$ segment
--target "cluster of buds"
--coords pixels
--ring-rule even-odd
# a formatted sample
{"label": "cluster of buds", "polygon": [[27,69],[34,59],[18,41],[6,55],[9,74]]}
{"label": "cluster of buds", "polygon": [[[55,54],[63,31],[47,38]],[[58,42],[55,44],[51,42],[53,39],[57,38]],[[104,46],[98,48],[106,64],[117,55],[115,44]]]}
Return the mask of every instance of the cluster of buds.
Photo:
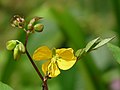
{"label": "cluster of buds", "polygon": [[24,18],[19,16],[20,15],[16,15],[12,17],[14,18],[11,19],[11,24],[13,27],[24,28],[25,26],[25,19]]}
{"label": "cluster of buds", "polygon": [[33,33],[34,31],[38,32],[42,32],[44,27],[44,25],[39,23],[38,21],[42,19],[42,17],[35,17],[30,20],[28,24],[26,22],[24,18],[19,16],[20,15],[15,15],[11,20],[11,25],[14,27],[22,28],[27,31],[29,30],[29,31]]}
{"label": "cluster of buds", "polygon": [[39,23],[36,23],[41,19],[43,18],[41,17],[33,17],[35,18],[31,19],[27,26],[27,29],[33,32],[35,31],[38,32],[42,32],[44,27],[44,25]]}
{"label": "cluster of buds", "polygon": [[[42,32],[44,27],[44,25],[39,23],[38,21],[39,21],[43,18],[41,17],[36,17],[32,18],[27,24],[24,18],[18,15],[17,15],[13,16],[13,18],[11,20],[11,24],[14,28],[15,27],[22,29],[27,32],[28,31],[30,33],[32,33],[36,31],[37,32]],[[17,60],[21,55],[22,54],[26,53],[25,52],[25,46],[23,45],[24,44],[17,40],[11,40],[7,42],[6,45],[7,49],[13,51],[13,55],[15,60]]]}
{"label": "cluster of buds", "polygon": [[9,50],[13,51],[13,55],[15,60],[17,60],[21,55],[22,54],[26,53],[25,52],[25,48],[23,44],[24,43],[19,42],[21,41],[15,40],[11,40],[6,43],[6,48]]}

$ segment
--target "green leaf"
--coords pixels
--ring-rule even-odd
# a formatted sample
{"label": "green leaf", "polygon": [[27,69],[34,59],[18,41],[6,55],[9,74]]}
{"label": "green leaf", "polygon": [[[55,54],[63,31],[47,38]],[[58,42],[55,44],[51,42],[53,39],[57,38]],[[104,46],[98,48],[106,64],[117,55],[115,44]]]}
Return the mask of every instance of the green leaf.
{"label": "green leaf", "polygon": [[5,84],[1,82],[0,83],[0,90],[14,90],[6,84]]}
{"label": "green leaf", "polygon": [[83,48],[84,49],[80,49],[76,51],[75,55],[78,59],[79,58],[83,56],[84,53],[85,55],[85,49]]}
{"label": "green leaf", "polygon": [[97,38],[91,41],[87,44],[85,48],[77,50],[75,54],[76,57],[79,58],[83,56],[84,54],[88,52],[96,49],[104,45],[113,39],[114,37],[101,40],[100,41],[100,37]]}
{"label": "green leaf", "polygon": [[96,45],[96,42],[97,44],[100,38],[99,37],[91,41],[86,45],[85,50],[87,52],[91,49]]}
{"label": "green leaf", "polygon": [[115,38],[113,37],[105,39],[104,39],[99,42],[93,49],[92,47],[93,50],[98,48],[106,44],[113,39]]}
{"label": "green leaf", "polygon": [[108,46],[112,53],[117,62],[120,64],[120,48],[119,47],[112,44],[108,44]]}

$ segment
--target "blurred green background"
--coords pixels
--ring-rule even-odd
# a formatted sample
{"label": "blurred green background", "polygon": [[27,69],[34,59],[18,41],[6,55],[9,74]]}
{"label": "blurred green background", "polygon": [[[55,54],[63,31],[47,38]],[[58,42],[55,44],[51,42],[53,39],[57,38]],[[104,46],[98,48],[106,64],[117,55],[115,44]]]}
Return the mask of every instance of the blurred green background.
{"label": "blurred green background", "polygon": [[[50,47],[50,48],[54,47],[58,48],[65,47],[72,47],[75,51],[80,48],[84,48],[87,43],[88,42],[93,39],[100,36],[100,37],[105,38],[110,37],[115,35],[117,37],[111,42],[116,45],[120,46],[120,0],[0,0],[0,81],[1,81],[9,85],[16,90],[41,90],[42,83],[39,79],[37,74],[33,68],[26,55],[22,55],[21,59],[17,61],[13,60],[12,52],[6,50],[5,43],[9,40],[13,39],[17,39],[24,42],[25,34],[22,30],[16,28],[10,27],[10,20],[13,15],[18,14],[25,17],[27,21],[28,21],[35,16],[41,16],[45,18],[42,21],[45,27],[43,33],[36,33],[30,36],[28,46],[29,51],[32,55],[35,49],[42,45],[46,45]],[[120,90],[120,67],[114,59],[112,55],[107,46],[103,46],[103,47],[97,50],[90,53],[76,63],[72,69],[65,71],[61,71],[62,73],[58,77],[48,80],[49,90]],[[42,62],[35,62],[41,71],[41,66]]]}

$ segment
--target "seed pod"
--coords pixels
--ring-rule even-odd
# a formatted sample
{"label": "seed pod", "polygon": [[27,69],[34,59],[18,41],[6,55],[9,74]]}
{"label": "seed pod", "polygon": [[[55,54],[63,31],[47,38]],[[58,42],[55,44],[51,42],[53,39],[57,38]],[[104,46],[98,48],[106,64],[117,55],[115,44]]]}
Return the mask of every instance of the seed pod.
{"label": "seed pod", "polygon": [[13,53],[14,59],[17,60],[20,56],[21,54],[19,50],[19,46],[17,44],[16,46]]}
{"label": "seed pod", "polygon": [[13,50],[15,47],[17,43],[16,40],[11,40],[7,42],[6,45],[7,50]]}
{"label": "seed pod", "polygon": [[34,25],[34,30],[37,32],[42,32],[44,28],[44,25],[42,24],[38,24]]}
{"label": "seed pod", "polygon": [[17,20],[15,20],[10,24],[14,27],[18,27],[19,24]]}
{"label": "seed pod", "polygon": [[24,18],[20,17],[19,15],[15,15],[11,20],[11,24],[13,27],[24,28],[25,24],[25,22]]}
{"label": "seed pod", "polygon": [[28,24],[27,29],[29,30],[33,30],[33,26],[30,22],[30,24]]}
{"label": "seed pod", "polygon": [[27,27],[28,30],[33,30],[35,28],[33,28],[35,23],[41,19],[43,18],[41,17],[33,17],[35,18],[31,19]]}
{"label": "seed pod", "polygon": [[25,47],[24,46],[21,42],[17,45],[19,46],[19,50],[21,53],[25,53]]}
{"label": "seed pod", "polygon": [[34,18],[30,20],[29,24],[33,24],[39,20],[43,18],[41,17],[34,17]]}

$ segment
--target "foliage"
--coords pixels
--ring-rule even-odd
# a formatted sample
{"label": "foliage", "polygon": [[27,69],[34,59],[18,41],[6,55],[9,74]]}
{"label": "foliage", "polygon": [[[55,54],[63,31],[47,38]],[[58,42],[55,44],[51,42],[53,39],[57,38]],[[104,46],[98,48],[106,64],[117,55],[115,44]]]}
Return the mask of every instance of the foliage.
{"label": "foliage", "polygon": [[5,84],[1,82],[0,83],[0,90],[14,90],[12,88]]}
{"label": "foliage", "polygon": [[120,48],[119,47],[112,44],[108,44],[108,46],[114,57],[116,61],[120,64]]}
{"label": "foliage", "polygon": [[[79,50],[74,54],[74,50],[71,48],[65,48],[57,49],[53,48],[51,51],[47,46],[42,46],[40,47],[36,50],[35,51],[33,55],[33,59],[30,55],[27,48],[28,40],[30,34],[34,34],[35,30],[37,32],[41,32],[43,31],[43,27],[44,25],[37,23],[37,22],[43,18],[39,17],[35,17],[28,22],[30,23],[26,23],[26,20],[20,16],[18,15],[13,16],[13,17],[11,21],[11,25],[14,27],[21,28],[25,31],[26,35],[24,46],[21,41],[15,40],[11,40],[6,43],[6,48],[11,51],[13,51],[13,55],[15,60],[19,59],[20,55],[22,54],[26,54],[31,63],[39,76],[43,84],[42,87],[43,90],[48,90],[48,82],[47,84],[48,79],[58,76],[60,74],[60,70],[59,69],[63,70],[67,70],[71,68],[76,62],[78,60],[85,54],[90,51],[94,50],[102,46],[107,43],[113,39],[113,37],[108,39],[100,40],[100,38],[95,39],[91,41],[87,44],[85,48]],[[49,60],[44,64],[42,66],[42,70],[44,73],[44,75],[43,76],[34,62],[33,60],[38,60],[36,61],[45,60]]]}
{"label": "foliage", "polygon": [[[41,90],[41,83],[38,76],[25,55],[24,55],[17,61],[12,60],[14,59],[10,52],[6,51],[5,47],[6,41],[15,39],[20,41],[24,42],[25,35],[20,29],[16,30],[10,26],[10,19],[13,15],[18,14],[26,18],[27,16],[26,23],[34,16],[42,16],[43,18],[41,23],[45,25],[42,34],[37,33],[34,35],[30,35],[28,44],[29,44],[28,48],[31,55],[37,47],[45,45],[52,49],[53,47],[60,48],[65,48],[69,47],[73,48],[75,52],[79,49],[85,48],[88,42],[97,37],[108,38],[106,37],[116,36],[116,38],[110,42],[120,46],[120,19],[119,0],[109,0],[111,1],[106,0],[102,1],[98,0],[69,0],[71,1],[59,0],[46,1],[40,0],[19,0],[21,1],[16,0],[10,1],[12,0],[0,0],[0,18],[1,16],[0,25],[0,62],[0,81],[1,81],[11,86],[16,90]],[[69,70],[65,71],[61,71],[61,73],[59,76],[48,81],[49,87],[50,90],[81,90],[83,89],[88,90],[103,90],[116,89],[112,85],[115,80],[119,80],[119,64],[116,63],[110,51],[105,45],[97,50],[88,54],[83,58],[82,58]],[[41,71],[41,65],[44,61],[39,62],[35,62]],[[105,78],[102,77],[107,74]],[[114,73],[108,73],[112,71]]]}

